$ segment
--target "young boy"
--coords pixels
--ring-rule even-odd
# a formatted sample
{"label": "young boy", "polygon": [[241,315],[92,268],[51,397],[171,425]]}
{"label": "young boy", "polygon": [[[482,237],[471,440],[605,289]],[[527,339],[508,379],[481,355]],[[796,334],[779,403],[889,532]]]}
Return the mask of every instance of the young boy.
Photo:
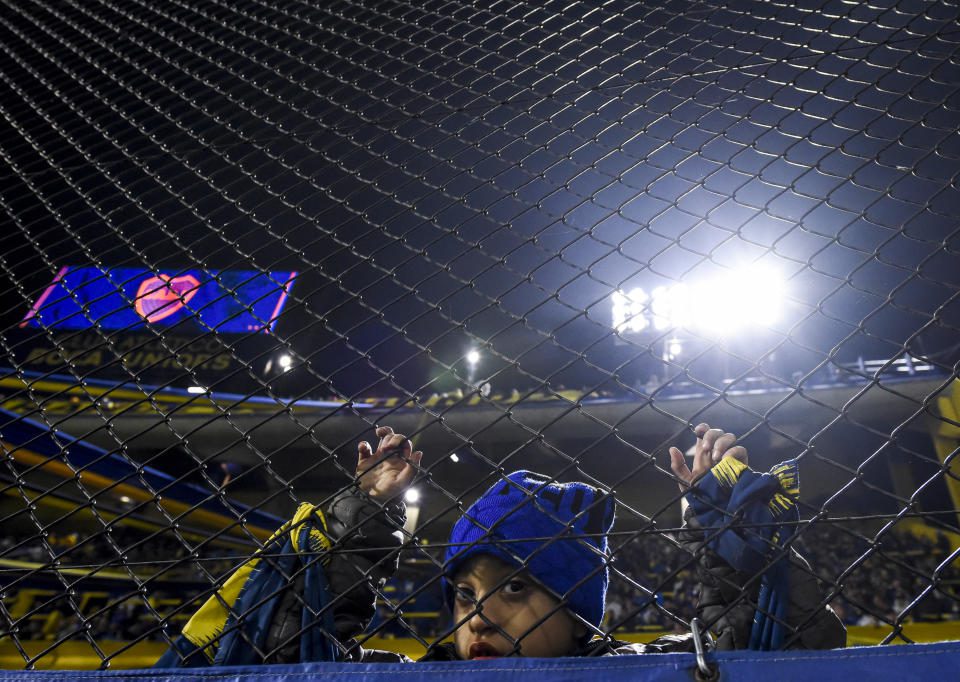
{"label": "young boy", "polygon": [[[157,667],[296,662],[314,660],[405,661],[410,659],[390,652],[364,650],[351,640],[362,632],[374,614],[376,589],[397,567],[404,511],[399,499],[412,482],[422,457],[406,437],[380,426],[376,452],[365,441],[359,444],[356,488],[338,495],[324,511],[305,503],[265,547],[247,562],[199,609]],[[610,558],[607,537],[614,520],[614,499],[609,493],[584,483],[560,483],[528,471],[517,471],[491,486],[455,524],[444,556],[444,590],[453,614],[452,642],[434,645],[421,660],[472,660],[506,656],[548,657],[694,651],[693,635],[668,635],[646,645],[616,641],[601,632]],[[776,523],[759,524],[760,533],[739,528],[734,521],[745,514],[749,520],[776,519],[792,506],[796,472],[785,466],[778,474],[757,474],[747,468],[747,452],[732,435],[702,424],[695,429],[697,444],[691,470],[678,449],[671,448],[671,465],[685,495],[683,546],[698,558],[701,590],[698,612],[716,636],[716,648],[834,648],[845,644],[845,630],[830,608],[823,604],[818,582],[802,558],[787,545],[787,531],[763,531]]]}

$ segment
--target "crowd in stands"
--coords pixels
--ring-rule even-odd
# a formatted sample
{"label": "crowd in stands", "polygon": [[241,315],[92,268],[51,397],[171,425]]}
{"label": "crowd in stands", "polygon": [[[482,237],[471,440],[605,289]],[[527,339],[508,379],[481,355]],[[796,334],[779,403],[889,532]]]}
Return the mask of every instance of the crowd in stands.
{"label": "crowd in stands", "polygon": [[[227,575],[248,552],[212,543],[193,551],[170,531],[150,535],[149,531],[117,526],[111,529],[109,541],[104,533],[50,532],[43,539],[37,534],[13,529],[0,537],[0,562],[9,561],[5,569],[18,572],[18,588],[35,592],[23,617],[18,619],[18,636],[25,640],[83,638],[86,632],[99,639],[131,640],[143,636],[156,641],[164,637],[156,626],[159,616],[167,615],[182,605],[185,596],[202,593],[215,579]],[[63,569],[78,567],[99,581],[94,588],[85,580],[78,580],[70,573],[68,579],[75,582],[72,595],[65,594],[54,573],[41,568],[53,562]],[[175,634],[196,604],[171,620],[168,631]],[[19,595],[18,589],[7,591],[4,602],[9,612]],[[145,597],[138,592],[137,582],[147,587]],[[90,621],[86,631],[78,610]],[[191,557],[196,550],[199,560]]]}
{"label": "crowd in stands", "polygon": [[682,551],[670,538],[651,533],[644,533],[633,537],[618,547],[614,546],[615,555],[607,600],[605,625],[612,630],[623,632],[643,630],[672,630],[678,627],[677,618],[688,619],[695,614],[697,591],[695,564],[690,555]]}
{"label": "crowd in stands", "polygon": [[[830,592],[836,592],[830,602],[846,625],[878,625],[914,621],[960,620],[960,559],[949,561],[951,545],[943,533],[934,538],[909,532],[889,531],[875,543],[871,538],[877,533],[847,525],[820,523],[804,529],[796,546],[807,559]],[[690,555],[664,538],[653,534],[642,534],[633,538],[618,551],[607,603],[607,626],[620,632],[649,629],[672,630],[679,626],[672,614],[686,620],[695,614],[698,585]],[[640,585],[639,589],[616,572],[621,572]],[[935,576],[937,588],[927,590]]]}
{"label": "crowd in stands", "polygon": [[[810,527],[803,535],[804,553],[825,583],[840,590],[839,596],[831,602],[846,625],[879,625],[900,620],[913,621],[960,620],[960,559],[950,560],[951,546],[946,535],[938,534],[934,538],[909,532],[888,531],[873,542],[874,533],[857,532],[855,528],[839,524],[819,523]],[[936,588],[925,591],[936,582]]]}

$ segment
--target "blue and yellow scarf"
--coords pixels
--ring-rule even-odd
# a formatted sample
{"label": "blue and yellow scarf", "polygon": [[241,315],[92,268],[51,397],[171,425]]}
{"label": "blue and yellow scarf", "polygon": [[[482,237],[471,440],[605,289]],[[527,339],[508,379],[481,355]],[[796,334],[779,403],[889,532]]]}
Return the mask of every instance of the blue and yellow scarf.
{"label": "blue and yellow scarf", "polygon": [[706,545],[737,571],[753,577],[762,573],[759,596],[749,642],[749,649],[771,650],[780,649],[790,632],[786,625],[789,602],[789,562],[785,545],[795,535],[799,513],[796,502],[799,496],[798,468],[795,459],[777,465],[768,473],[755,472],[738,460],[727,456],[712,468],[686,496],[707,536]]}
{"label": "blue and yellow scarf", "polygon": [[317,555],[330,549],[331,543],[326,533],[326,520],[319,507],[305,503],[300,505],[294,517],[275,532],[263,547],[234,571],[219,590],[204,603],[185,625],[181,635],[153,667],[162,668],[256,664],[267,651],[263,650],[274,614],[286,588],[301,572],[304,577],[303,605],[301,614],[300,661],[337,661],[338,649],[328,633],[335,633],[330,594],[321,558]]}

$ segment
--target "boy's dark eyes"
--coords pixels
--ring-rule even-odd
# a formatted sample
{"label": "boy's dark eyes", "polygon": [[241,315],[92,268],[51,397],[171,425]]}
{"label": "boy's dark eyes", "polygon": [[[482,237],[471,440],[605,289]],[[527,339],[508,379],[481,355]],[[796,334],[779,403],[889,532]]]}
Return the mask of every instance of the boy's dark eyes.
{"label": "boy's dark eyes", "polygon": [[527,584],[521,580],[514,579],[509,581],[503,586],[502,591],[508,595],[519,595],[527,589]]}
{"label": "boy's dark eyes", "polygon": [[[524,593],[528,589],[528,585],[524,580],[514,579],[506,582],[499,590],[507,596],[518,596]],[[466,585],[456,585],[454,588],[454,596],[455,600],[461,603],[467,603],[472,604],[476,603],[477,598],[474,589]]]}
{"label": "boy's dark eyes", "polygon": [[454,587],[455,595],[455,599],[459,602],[474,603],[476,599],[474,591],[469,587],[462,585],[458,585]]}

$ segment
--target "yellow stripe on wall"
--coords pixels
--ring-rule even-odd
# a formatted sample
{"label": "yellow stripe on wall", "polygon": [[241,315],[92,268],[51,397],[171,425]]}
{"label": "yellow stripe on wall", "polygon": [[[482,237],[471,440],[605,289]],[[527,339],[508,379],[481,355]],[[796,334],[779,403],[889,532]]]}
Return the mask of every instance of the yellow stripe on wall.
{"label": "yellow stripe on wall", "polygon": [[166,511],[174,516],[184,515],[191,520],[218,530],[226,529],[227,534],[247,539],[252,535],[261,540],[267,540],[274,531],[247,524],[244,529],[237,520],[208,510],[194,508],[190,505],[161,495],[159,501],[152,493],[139,487],[124,483],[119,483],[108,477],[86,470],[78,472],[63,462],[55,460],[35,452],[3,442],[3,446],[15,461],[26,466],[36,467],[46,472],[63,478],[74,479],[79,475],[81,482],[90,487],[101,490],[109,488],[112,494],[119,496],[123,495],[140,502],[156,502]]}

